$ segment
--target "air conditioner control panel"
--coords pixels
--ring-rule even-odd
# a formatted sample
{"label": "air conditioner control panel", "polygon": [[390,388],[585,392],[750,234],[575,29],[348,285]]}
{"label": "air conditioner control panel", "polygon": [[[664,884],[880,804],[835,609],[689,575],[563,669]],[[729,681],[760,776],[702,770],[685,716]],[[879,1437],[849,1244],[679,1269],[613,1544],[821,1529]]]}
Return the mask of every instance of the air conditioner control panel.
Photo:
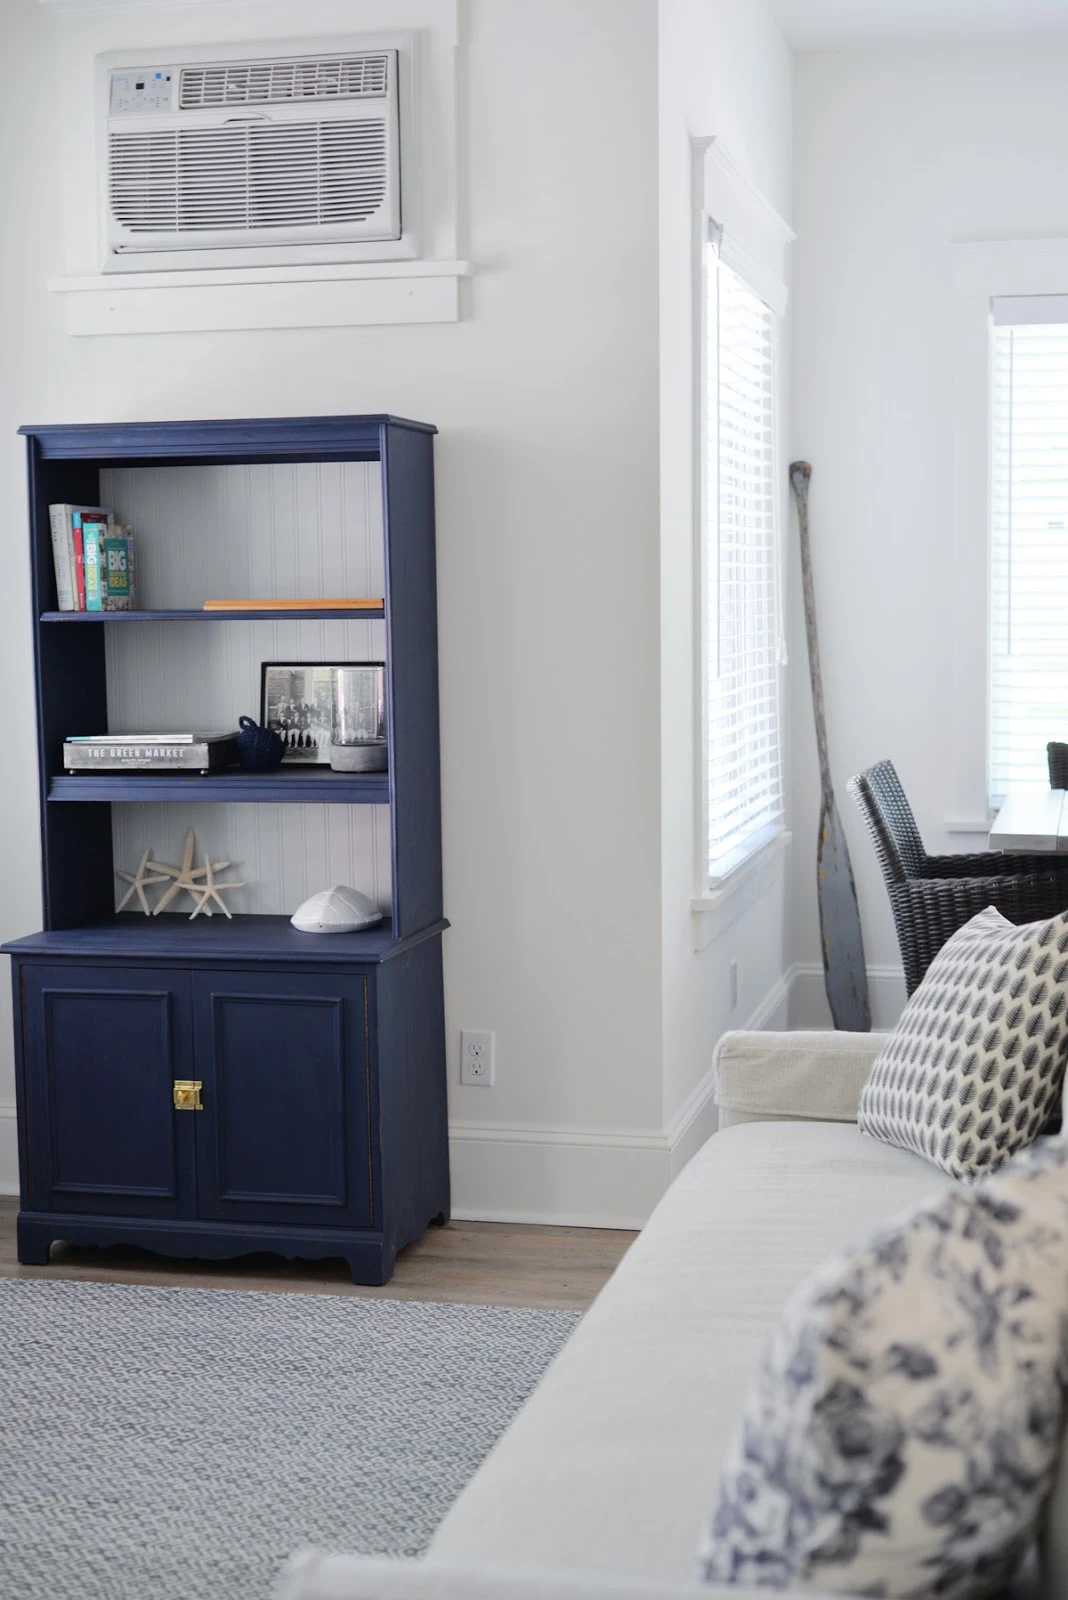
{"label": "air conditioner control panel", "polygon": [[170,70],[163,68],[114,71],[111,76],[109,112],[111,116],[130,114],[170,113],[172,109],[172,75]]}

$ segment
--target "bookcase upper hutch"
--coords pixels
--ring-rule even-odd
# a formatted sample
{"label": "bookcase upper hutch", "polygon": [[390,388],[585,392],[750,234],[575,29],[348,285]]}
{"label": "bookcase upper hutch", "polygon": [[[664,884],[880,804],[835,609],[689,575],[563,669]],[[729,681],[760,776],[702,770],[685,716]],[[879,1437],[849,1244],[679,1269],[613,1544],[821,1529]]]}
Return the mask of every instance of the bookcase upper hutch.
{"label": "bookcase upper hutch", "polygon": [[[165,1253],[219,1258],[264,1249],[304,1257],[342,1256],[359,1282],[385,1282],[397,1251],[449,1208],[441,941],[443,933],[432,426],[385,416],[24,427],[27,442],[44,928],[3,947],[12,956],[21,1192],[19,1260],[42,1263],[57,1238],[85,1244],[134,1243]],[[68,734],[109,731],[109,664],[126,658],[104,648],[107,630],[245,629],[273,613],[181,607],[124,612],[58,612],[48,505],[101,503],[102,475],[138,468],[260,467],[305,463],[366,463],[379,477],[383,555],[382,609],[360,614],[382,623],[387,687],[388,771],[347,775],[322,766],[285,766],[271,773],[64,772],[61,747]],[[388,814],[391,921],[361,933],[308,936],[281,914],[214,916],[116,914],[113,809],[136,804],[374,806]],[[286,612],[288,622],[332,617],[310,607]],[[202,596],[218,595],[218,577],[203,573]],[[300,530],[284,526],[273,535],[291,544]]]}

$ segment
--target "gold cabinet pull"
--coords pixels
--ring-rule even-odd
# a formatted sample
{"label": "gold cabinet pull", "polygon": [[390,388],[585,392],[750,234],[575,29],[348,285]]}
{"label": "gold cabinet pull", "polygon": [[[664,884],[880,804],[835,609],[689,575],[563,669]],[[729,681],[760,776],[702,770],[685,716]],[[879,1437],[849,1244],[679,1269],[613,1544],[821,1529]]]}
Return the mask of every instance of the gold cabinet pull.
{"label": "gold cabinet pull", "polygon": [[201,1098],[202,1080],[175,1080],[173,1086],[173,1096],[174,1106],[176,1110],[197,1111],[204,1109]]}

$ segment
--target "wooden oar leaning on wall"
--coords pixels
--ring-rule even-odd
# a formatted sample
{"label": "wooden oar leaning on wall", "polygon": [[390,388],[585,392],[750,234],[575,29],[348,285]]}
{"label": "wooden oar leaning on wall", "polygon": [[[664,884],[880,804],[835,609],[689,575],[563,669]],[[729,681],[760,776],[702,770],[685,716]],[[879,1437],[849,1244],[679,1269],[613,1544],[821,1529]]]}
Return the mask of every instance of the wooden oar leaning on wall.
{"label": "wooden oar leaning on wall", "polygon": [[812,470],[810,464],[800,460],[790,465],[790,480],[799,520],[804,610],[821,787],[821,802],[817,856],[817,891],[826,992],[836,1030],[871,1031],[871,1017],[860,916],[847,842],[835,802],[828,750],[808,519],[808,493]]}

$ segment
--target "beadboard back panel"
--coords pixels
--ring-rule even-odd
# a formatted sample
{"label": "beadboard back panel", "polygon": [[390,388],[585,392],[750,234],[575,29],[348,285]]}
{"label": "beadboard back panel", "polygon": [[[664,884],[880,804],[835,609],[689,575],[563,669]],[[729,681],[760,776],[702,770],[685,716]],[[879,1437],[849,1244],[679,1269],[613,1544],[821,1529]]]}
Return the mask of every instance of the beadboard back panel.
{"label": "beadboard back panel", "polygon": [[[382,597],[384,590],[384,543],[379,468],[365,463],[298,463],[294,464],[127,468],[101,471],[101,500],[135,534],[139,607],[198,608],[209,598]],[[195,828],[199,863],[207,851],[234,864],[224,876],[246,881],[228,900],[234,911],[290,914],[309,894],[339,882],[360,888],[388,908],[391,899],[389,823],[383,807],[332,805],[114,804],[113,809],[115,864],[132,870],[146,847],[158,861],[178,862],[188,826]],[[262,662],[383,660],[385,623],[345,620],[277,621],[149,623],[106,628],[109,727],[113,731],[236,728],[241,713],[258,718]]]}
{"label": "beadboard back panel", "polygon": [[142,607],[199,607],[208,598],[381,597],[384,586],[384,550],[380,474],[376,463],[301,462],[281,465],[216,465],[121,468],[100,471],[101,499],[137,536],[138,582]]}
{"label": "beadboard back panel", "polygon": [[[232,912],[291,915],[304,900],[317,891],[340,883],[361,889],[386,911],[391,907],[390,834],[388,808],[373,806],[270,804],[242,805],[230,804],[130,803],[112,805],[115,866],[133,872],[146,848],[154,860],[179,864],[188,827],[195,829],[196,865],[202,865],[209,851],[213,862],[228,861],[231,866],[217,874],[220,881],[242,881],[246,887],[230,892],[225,899]],[[185,893],[169,905],[168,911],[192,911],[192,901]],[[117,879],[116,905],[129,885]],[[165,885],[147,890],[150,902],[165,890]],[[138,910],[133,902],[125,910]]]}

